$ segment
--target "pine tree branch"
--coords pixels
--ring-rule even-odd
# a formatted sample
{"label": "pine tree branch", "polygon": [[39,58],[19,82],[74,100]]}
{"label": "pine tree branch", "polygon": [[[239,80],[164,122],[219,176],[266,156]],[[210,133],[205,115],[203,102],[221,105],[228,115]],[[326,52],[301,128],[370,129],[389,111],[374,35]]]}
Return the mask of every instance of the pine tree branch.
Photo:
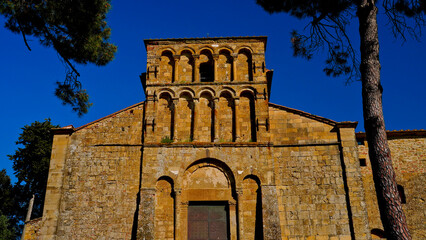
{"label": "pine tree branch", "polygon": [[31,49],[27,41],[26,36],[21,25],[19,20],[17,19],[19,29],[21,33],[25,44],[28,50],[31,51]]}

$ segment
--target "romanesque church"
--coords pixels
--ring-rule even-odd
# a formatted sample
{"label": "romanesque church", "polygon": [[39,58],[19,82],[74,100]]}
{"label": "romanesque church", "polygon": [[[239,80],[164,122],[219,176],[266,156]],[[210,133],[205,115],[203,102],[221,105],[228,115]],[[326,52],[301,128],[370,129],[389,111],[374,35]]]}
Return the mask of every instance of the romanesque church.
{"label": "romanesque church", "polygon": [[[339,122],[269,102],[273,72],[267,69],[265,59],[266,37],[221,37],[217,38],[198,38],[145,40],[147,59],[146,73],[140,76],[146,100],[76,129],[72,126],[55,129],[43,217],[26,222],[24,239],[77,239],[244,240],[275,240],[294,239],[329,240],[378,239],[386,237],[380,220],[364,133],[355,133],[357,122]],[[413,239],[425,239],[425,181],[426,131],[390,131],[388,135],[401,196]]]}

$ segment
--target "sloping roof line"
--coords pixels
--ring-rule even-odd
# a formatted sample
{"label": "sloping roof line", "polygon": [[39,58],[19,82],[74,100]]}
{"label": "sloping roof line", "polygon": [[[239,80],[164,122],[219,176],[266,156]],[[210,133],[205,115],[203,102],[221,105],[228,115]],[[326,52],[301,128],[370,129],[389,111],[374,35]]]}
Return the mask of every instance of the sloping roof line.
{"label": "sloping roof line", "polygon": [[[418,130],[414,129],[416,130],[396,130],[386,131],[387,135],[387,137],[394,137],[411,136],[426,136],[426,130],[422,129]],[[357,138],[364,138],[366,137],[366,133],[364,132],[357,132],[356,135]]]}
{"label": "sloping roof line", "polygon": [[135,104],[118,111],[106,116],[91,122],[77,128],[75,128],[75,131],[78,131],[89,126],[94,124],[103,120],[114,116],[129,109],[130,109],[143,104],[146,102],[144,101],[141,102],[136,104]]}
{"label": "sloping roof line", "polygon": [[277,108],[283,110],[296,114],[301,115],[305,117],[319,121],[330,125],[335,126],[338,122],[332,120],[319,116],[315,115],[299,110],[291,108],[276,104],[272,103],[269,103],[269,106]]}

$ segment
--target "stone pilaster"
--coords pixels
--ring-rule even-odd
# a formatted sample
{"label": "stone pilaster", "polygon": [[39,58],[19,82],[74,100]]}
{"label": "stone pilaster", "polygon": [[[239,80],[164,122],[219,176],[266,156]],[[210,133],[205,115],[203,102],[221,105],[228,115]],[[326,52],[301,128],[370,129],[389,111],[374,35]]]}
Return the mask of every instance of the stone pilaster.
{"label": "stone pilaster", "polygon": [[60,203],[62,195],[63,184],[63,180],[65,173],[65,167],[70,137],[74,130],[72,126],[69,128],[66,127],[52,130],[54,134],[49,171],[48,181],[47,183],[45,199],[43,211],[43,224],[41,230],[42,239],[55,239],[57,232],[58,223],[60,211]]}
{"label": "stone pilaster", "polygon": [[263,222],[264,240],[277,240],[282,239],[281,235],[279,211],[276,186],[272,185],[265,185],[261,186],[262,196],[262,200]]}
{"label": "stone pilaster", "polygon": [[154,240],[154,229],[155,207],[155,188],[141,188],[141,200],[139,208],[138,224],[137,239],[150,240]]}
{"label": "stone pilaster", "polygon": [[345,184],[348,212],[348,217],[352,223],[351,230],[352,234],[355,239],[371,239],[369,228],[368,217],[365,202],[364,190],[362,181],[357,148],[357,143],[355,135],[355,130],[357,123],[351,122],[342,122],[337,124],[338,136],[340,143],[340,152],[344,181],[346,178]]}

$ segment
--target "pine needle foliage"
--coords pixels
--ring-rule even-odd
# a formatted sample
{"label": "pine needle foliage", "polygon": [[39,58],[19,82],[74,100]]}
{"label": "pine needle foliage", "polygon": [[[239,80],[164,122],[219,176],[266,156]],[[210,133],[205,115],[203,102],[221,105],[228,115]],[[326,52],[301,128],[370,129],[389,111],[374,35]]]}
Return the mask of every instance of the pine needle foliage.
{"label": "pine needle foliage", "polygon": [[80,116],[86,112],[91,105],[87,94],[82,88],[77,79],[80,75],[73,63],[82,64],[92,63],[98,66],[103,66],[113,60],[117,47],[113,44],[108,42],[112,30],[107,25],[106,16],[111,6],[109,0],[0,0],[0,12],[6,19],[5,28],[15,33],[22,35],[25,44],[29,50],[31,50],[26,37],[35,37],[44,47],[53,47],[62,61],[66,69],[66,74],[65,81],[57,86],[56,96],[60,98],[64,104],[70,105]]}

